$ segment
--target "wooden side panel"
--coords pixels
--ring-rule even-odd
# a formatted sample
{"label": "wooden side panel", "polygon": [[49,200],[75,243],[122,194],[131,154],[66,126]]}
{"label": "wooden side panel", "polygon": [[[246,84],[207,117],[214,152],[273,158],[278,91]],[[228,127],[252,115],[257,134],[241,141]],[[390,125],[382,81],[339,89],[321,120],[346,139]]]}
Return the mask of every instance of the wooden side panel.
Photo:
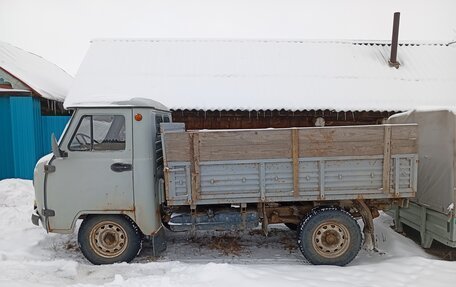
{"label": "wooden side panel", "polygon": [[372,126],[360,127],[355,127],[306,128],[300,130],[300,157],[316,157],[339,156],[352,156],[356,155],[360,156],[375,155],[379,155],[383,153],[383,127],[379,126]]}
{"label": "wooden side panel", "polygon": [[412,154],[417,153],[418,149],[417,143],[418,131],[418,125],[391,125],[391,152],[394,156],[394,154]]}
{"label": "wooden side panel", "polygon": [[191,143],[192,143],[190,150],[192,160],[191,163],[191,184],[192,188],[191,191],[191,195],[192,203],[196,202],[200,195],[200,186],[201,188],[200,179],[200,152],[199,137],[199,133],[195,132],[190,134]]}
{"label": "wooden side panel", "polygon": [[292,159],[293,180],[293,190],[294,196],[298,197],[299,195],[299,131],[296,129],[292,129]]}
{"label": "wooden side panel", "polygon": [[391,126],[385,126],[384,131],[384,144],[383,163],[383,167],[382,171],[383,177],[383,192],[384,192],[388,194],[390,191],[391,175],[390,177],[391,165],[391,141],[392,133]]}
{"label": "wooden side panel", "polygon": [[217,160],[232,160],[276,158],[291,158],[291,129],[277,129],[275,130],[264,130],[232,131],[208,132],[204,132],[200,133],[200,161]]}
{"label": "wooden side panel", "polygon": [[[264,129],[256,130],[191,131],[199,134],[199,155],[201,161],[243,160],[293,158],[292,129]],[[384,155],[385,125],[376,126],[358,126],[311,128],[297,128],[297,137],[298,149],[300,158],[307,157],[357,156]],[[400,154],[412,154],[417,152],[417,125],[391,125],[391,155]],[[166,155],[167,161],[191,161],[191,142],[188,131],[179,133],[165,133]]]}
{"label": "wooden side panel", "polygon": [[391,138],[394,139],[417,139],[418,135],[418,125],[414,124],[406,124],[402,125],[391,125],[392,129],[392,134]]}
{"label": "wooden side panel", "polygon": [[165,143],[166,159],[169,162],[180,161],[184,161],[188,162],[191,161],[191,143],[189,133],[185,132],[174,132],[170,133],[165,133],[163,142]]}

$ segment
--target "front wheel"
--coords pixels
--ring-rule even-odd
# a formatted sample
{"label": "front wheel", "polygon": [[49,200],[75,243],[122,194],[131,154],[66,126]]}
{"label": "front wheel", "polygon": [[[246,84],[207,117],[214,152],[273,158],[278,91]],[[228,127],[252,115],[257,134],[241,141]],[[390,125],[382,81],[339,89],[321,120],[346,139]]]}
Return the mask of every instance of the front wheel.
{"label": "front wheel", "polygon": [[80,248],[84,256],[92,263],[97,265],[104,264],[110,264],[118,262],[130,262],[139,252],[142,246],[141,237],[141,233],[135,224],[128,218],[122,215],[93,215],[87,217],[83,222],[80,227],[78,235],[78,240]]}
{"label": "front wheel", "polygon": [[343,266],[351,262],[357,255],[361,247],[362,237],[360,228],[356,221],[348,212],[333,208],[328,208],[319,210],[305,218],[300,225],[298,233],[298,244],[301,251],[305,258],[311,263],[317,265],[334,265]]}

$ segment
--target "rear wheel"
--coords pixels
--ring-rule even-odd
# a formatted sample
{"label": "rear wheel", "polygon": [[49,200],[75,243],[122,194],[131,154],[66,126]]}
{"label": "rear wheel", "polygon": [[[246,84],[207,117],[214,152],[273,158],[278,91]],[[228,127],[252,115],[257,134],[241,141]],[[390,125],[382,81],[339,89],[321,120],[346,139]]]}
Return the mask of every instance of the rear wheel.
{"label": "rear wheel", "polygon": [[80,227],[78,235],[78,241],[82,252],[89,261],[94,264],[110,264],[118,262],[130,262],[139,252],[141,248],[141,233],[135,224],[128,218],[122,215],[97,215],[93,216],[88,216],[83,222]]}
{"label": "rear wheel", "polygon": [[335,265],[344,266],[353,260],[361,249],[362,237],[360,228],[356,221],[348,212],[333,208],[328,208],[316,211],[301,222],[298,235],[298,244],[303,255],[310,263],[318,265]]}

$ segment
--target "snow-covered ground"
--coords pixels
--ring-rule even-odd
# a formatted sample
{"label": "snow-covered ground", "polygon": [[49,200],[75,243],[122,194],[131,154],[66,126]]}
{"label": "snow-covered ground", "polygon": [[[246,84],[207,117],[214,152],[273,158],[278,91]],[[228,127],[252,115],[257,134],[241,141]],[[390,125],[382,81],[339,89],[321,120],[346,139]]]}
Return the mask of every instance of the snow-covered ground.
{"label": "snow-covered ground", "polygon": [[[258,232],[254,231],[240,235],[234,234],[200,234],[195,238],[189,238],[186,233],[169,234],[168,249],[161,258],[150,257],[150,249],[145,248],[133,263],[128,264],[124,263],[107,266],[94,266],[87,262],[78,250],[75,234],[66,235],[48,234],[40,227],[33,226],[30,220],[34,196],[31,181],[12,179],[0,181],[0,286],[60,286],[64,285],[83,286],[202,286],[305,286],[433,286],[452,286],[456,281],[456,262],[442,261],[427,254],[412,241],[395,232],[389,227],[392,223],[391,218],[384,214],[375,220],[376,228],[376,237],[381,253],[372,253],[363,250],[349,266],[343,267],[308,265],[295,247],[294,234],[282,225],[273,226],[268,237],[264,237]],[[224,244],[228,244],[229,248],[218,248]]]}

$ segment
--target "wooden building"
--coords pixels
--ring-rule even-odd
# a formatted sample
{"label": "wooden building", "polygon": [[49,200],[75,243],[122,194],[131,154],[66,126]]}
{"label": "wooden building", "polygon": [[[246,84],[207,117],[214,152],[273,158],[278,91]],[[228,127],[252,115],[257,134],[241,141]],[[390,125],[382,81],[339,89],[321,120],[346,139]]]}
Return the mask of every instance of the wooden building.
{"label": "wooden building", "polygon": [[6,43],[0,42],[0,180],[6,178],[21,178],[32,179],[33,171],[37,160],[45,154],[49,153],[51,149],[50,137],[52,133],[60,135],[69,118],[69,112],[63,109],[63,101],[73,80],[71,76],[55,65],[38,56]]}
{"label": "wooden building", "polygon": [[172,111],[172,117],[174,122],[185,122],[188,129],[237,129],[260,128],[277,128],[300,127],[325,126],[360,125],[371,125],[380,124],[397,111],[342,111],[320,110],[288,111],[284,110],[246,111],[236,110],[238,111],[229,111],[223,110],[215,111],[193,110],[185,110],[180,109]]}
{"label": "wooden building", "polygon": [[68,111],[63,109],[63,103],[73,79],[68,73],[54,64],[39,56],[4,42],[0,42],[0,88],[5,89],[13,89],[17,90],[28,91],[32,97],[36,98],[40,101],[41,111],[43,115],[68,115]]}

